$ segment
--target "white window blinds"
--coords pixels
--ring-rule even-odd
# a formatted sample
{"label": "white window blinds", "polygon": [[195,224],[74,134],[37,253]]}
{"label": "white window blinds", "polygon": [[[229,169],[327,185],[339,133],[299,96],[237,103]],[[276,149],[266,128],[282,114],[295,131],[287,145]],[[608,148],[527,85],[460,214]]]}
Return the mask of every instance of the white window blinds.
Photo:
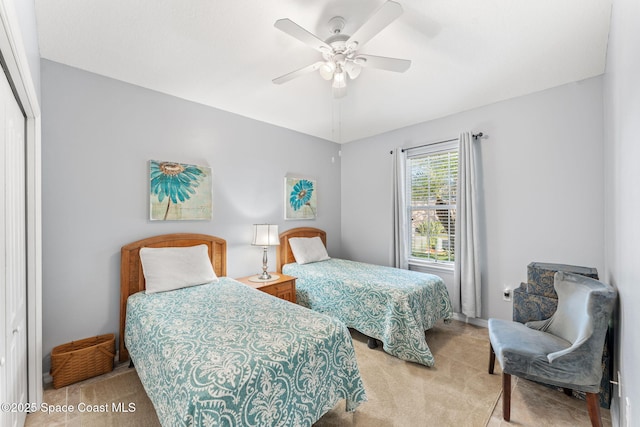
{"label": "white window blinds", "polygon": [[458,151],[457,142],[446,144],[435,144],[421,149],[410,154],[407,159],[409,213],[411,221],[411,229],[410,233],[411,249],[410,259],[452,264],[455,259],[455,241],[456,192],[458,169]]}

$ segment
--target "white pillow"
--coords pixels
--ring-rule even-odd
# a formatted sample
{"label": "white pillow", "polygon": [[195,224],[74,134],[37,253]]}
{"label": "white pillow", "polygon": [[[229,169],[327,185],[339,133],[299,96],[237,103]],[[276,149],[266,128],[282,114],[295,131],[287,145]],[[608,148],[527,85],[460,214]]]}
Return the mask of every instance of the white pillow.
{"label": "white pillow", "polygon": [[304,264],[326,260],[330,259],[323,243],[320,237],[316,236],[311,238],[289,238],[289,244],[296,261],[299,264]]}
{"label": "white pillow", "polygon": [[140,258],[146,282],[146,293],[152,293],[161,292],[218,281],[217,277],[213,269],[206,244],[188,247],[149,248],[145,247],[140,249]]}

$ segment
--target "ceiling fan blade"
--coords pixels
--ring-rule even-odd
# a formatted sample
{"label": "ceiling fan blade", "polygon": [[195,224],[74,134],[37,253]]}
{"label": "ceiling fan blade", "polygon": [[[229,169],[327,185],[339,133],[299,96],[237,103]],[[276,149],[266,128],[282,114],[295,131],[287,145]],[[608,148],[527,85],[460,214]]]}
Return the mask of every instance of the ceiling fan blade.
{"label": "ceiling fan blade", "polygon": [[401,59],[386,57],[362,54],[360,54],[355,58],[354,63],[363,67],[376,68],[396,72],[404,72],[412,65],[410,60]]}
{"label": "ceiling fan blade", "polygon": [[284,32],[304,43],[316,50],[323,52],[327,52],[331,51],[331,47],[328,44],[300,26],[289,19],[285,18],[286,19],[280,19],[275,22],[274,26]]}
{"label": "ceiling fan blade", "polygon": [[401,5],[393,1],[387,1],[357,30],[350,37],[346,43],[346,47],[352,47],[354,50],[361,47],[397,18],[403,13],[403,9]]}
{"label": "ceiling fan blade", "polygon": [[273,83],[278,84],[282,84],[302,75],[318,70],[324,63],[323,61],[320,61],[310,65],[294,71],[281,76],[272,80]]}

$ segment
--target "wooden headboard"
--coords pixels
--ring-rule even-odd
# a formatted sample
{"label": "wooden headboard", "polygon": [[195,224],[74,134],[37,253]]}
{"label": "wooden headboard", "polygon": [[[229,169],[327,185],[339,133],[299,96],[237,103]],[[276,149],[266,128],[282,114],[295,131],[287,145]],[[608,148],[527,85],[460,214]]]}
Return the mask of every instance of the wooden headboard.
{"label": "wooden headboard", "polygon": [[319,236],[326,247],[326,232],[317,228],[309,227],[302,227],[298,228],[294,228],[280,233],[279,237],[280,245],[277,250],[277,272],[282,273],[282,266],[289,263],[294,263],[295,259],[291,250],[289,243],[289,238],[296,237],[300,237],[307,238]]}
{"label": "wooden headboard", "polygon": [[186,247],[204,244],[208,246],[209,255],[215,272],[218,277],[226,276],[226,240],[217,237],[203,234],[181,233],[175,233],[156,236],[140,240],[126,245],[121,248],[121,279],[119,344],[119,358],[120,362],[128,361],[129,356],[124,344],[124,333],[126,317],[126,304],[129,296],[145,289],[145,281],[139,254],[140,248],[145,247],[159,248],[166,247]]}

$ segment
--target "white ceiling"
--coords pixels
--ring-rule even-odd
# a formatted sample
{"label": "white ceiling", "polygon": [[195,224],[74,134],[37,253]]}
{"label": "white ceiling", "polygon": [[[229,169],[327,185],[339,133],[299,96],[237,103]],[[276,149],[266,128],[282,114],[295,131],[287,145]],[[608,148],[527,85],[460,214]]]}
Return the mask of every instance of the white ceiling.
{"label": "white ceiling", "polygon": [[274,27],[276,19],[288,18],[324,40],[329,34],[328,19],[339,14],[347,20],[343,33],[352,34],[385,0],[35,0],[41,57],[85,70],[332,141],[344,143],[499,101],[598,75],[604,72],[612,0],[399,0],[405,12],[358,51],[358,52],[413,60],[410,69],[404,73],[365,68],[357,79],[348,83],[348,96],[334,101],[329,83],[313,72],[281,85],[272,84],[272,79],[320,60],[321,54]]}

